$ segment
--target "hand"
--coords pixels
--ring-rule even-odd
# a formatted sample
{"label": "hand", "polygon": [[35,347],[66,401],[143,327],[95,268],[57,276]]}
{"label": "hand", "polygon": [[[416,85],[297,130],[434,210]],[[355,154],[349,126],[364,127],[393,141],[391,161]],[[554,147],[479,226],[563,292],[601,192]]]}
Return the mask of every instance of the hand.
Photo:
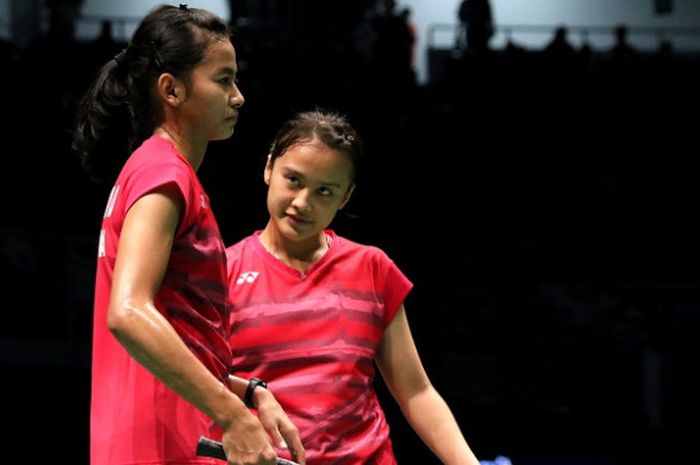
{"label": "hand", "polygon": [[276,465],[276,455],[265,429],[259,420],[251,413],[246,409],[242,415],[223,429],[222,441],[229,465]]}
{"label": "hand", "polygon": [[306,465],[305,454],[305,450],[301,442],[300,435],[298,430],[288,417],[274,396],[268,389],[258,388],[253,393],[253,399],[257,409],[258,414],[258,418],[267,432],[272,438],[276,446],[281,449],[289,449],[292,459],[301,465]]}

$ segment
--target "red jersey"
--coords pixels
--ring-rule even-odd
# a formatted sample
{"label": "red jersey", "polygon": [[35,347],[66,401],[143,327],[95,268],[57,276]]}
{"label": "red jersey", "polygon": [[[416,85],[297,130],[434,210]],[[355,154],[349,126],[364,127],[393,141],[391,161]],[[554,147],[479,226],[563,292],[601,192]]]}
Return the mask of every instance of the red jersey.
{"label": "red jersey", "polygon": [[387,423],[373,388],[375,353],[385,330],[413,285],[379,248],[357,244],[326,230],[331,242],[327,253],[303,274],[275,258],[261,244],[258,232],[227,249],[229,277],[229,297],[233,304],[231,316],[231,343],[233,354],[233,373],[244,378],[255,376],[264,380],[299,431],[306,451],[308,465],[353,464],[395,464]]}
{"label": "red jersey", "polygon": [[182,197],[184,208],[176,234],[167,270],[155,300],[156,306],[173,326],[185,343],[210,371],[223,380],[227,377],[231,356],[228,340],[228,308],[226,296],[226,274],[224,245],[207,197],[191,165],[178,153],[170,142],[154,135],[144,142],[128,159],[116,181],[106,206],[99,243],[94,312],[92,372],[91,441],[91,464],[96,465],[212,464],[213,460],[194,456],[196,443],[200,435],[208,435],[211,422],[206,415],[159,381],[130,355],[109,331],[106,321],[114,266],[120,234],[127,211],[141,197],[157,188],[170,184],[176,186]]}

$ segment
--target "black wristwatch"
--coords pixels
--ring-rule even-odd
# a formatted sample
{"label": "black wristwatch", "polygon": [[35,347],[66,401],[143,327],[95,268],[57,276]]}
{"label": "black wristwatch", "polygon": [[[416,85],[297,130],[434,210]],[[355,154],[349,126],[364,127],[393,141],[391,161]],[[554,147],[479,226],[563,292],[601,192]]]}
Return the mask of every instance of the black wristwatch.
{"label": "black wristwatch", "polygon": [[244,395],[244,401],[245,405],[249,408],[257,408],[253,403],[252,395],[255,388],[259,386],[263,388],[267,388],[267,384],[262,380],[254,377],[250,379]]}

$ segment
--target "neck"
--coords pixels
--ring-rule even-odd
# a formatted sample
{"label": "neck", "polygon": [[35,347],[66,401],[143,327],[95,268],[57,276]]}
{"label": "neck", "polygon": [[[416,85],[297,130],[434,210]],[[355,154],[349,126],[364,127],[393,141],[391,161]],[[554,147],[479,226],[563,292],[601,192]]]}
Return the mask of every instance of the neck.
{"label": "neck", "polygon": [[203,160],[207,146],[206,142],[198,144],[189,138],[176,128],[167,124],[163,124],[154,130],[154,134],[171,142],[175,148],[193,167],[196,172]]}
{"label": "neck", "polygon": [[304,272],[315,263],[327,252],[329,245],[325,233],[319,235],[304,241],[297,242],[288,240],[283,237],[272,228],[270,222],[259,236],[259,238],[264,248],[279,260],[300,271]]}

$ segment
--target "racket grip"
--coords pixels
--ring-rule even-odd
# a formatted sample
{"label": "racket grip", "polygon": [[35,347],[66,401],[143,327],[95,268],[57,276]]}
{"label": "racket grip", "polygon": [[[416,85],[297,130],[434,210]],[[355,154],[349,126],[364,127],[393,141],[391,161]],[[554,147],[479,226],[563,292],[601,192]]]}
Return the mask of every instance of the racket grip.
{"label": "racket grip", "polygon": [[[196,450],[196,455],[211,457],[226,460],[225,452],[222,443],[203,436],[199,438]],[[276,460],[277,465],[298,465],[296,462],[278,457]]]}

